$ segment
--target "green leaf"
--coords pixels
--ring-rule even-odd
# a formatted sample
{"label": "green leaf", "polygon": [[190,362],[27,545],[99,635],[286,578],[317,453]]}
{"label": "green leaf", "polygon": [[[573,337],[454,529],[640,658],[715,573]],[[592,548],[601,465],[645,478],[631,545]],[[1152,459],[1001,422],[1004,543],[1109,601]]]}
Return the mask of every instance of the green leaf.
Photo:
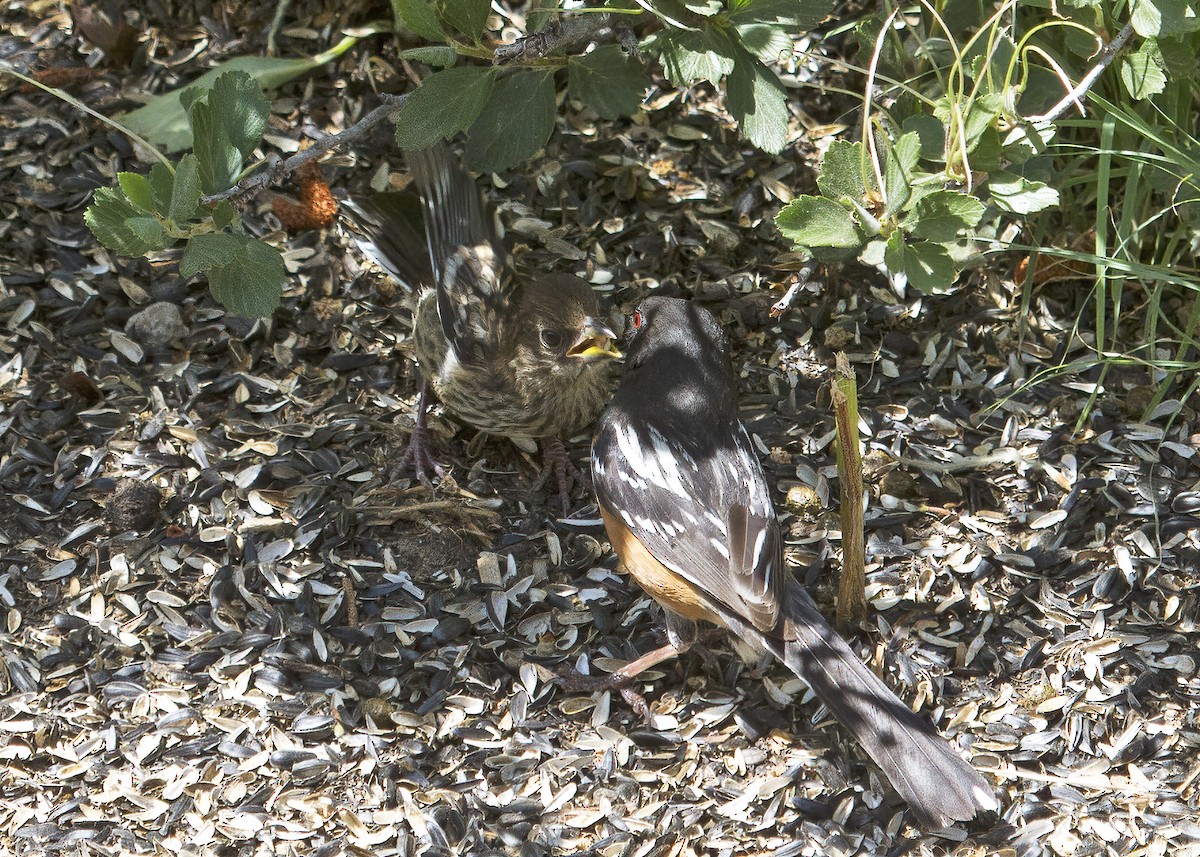
{"label": "green leaf", "polygon": [[244,72],[234,71],[221,75],[209,90],[184,93],[181,102],[189,112],[193,133],[193,145],[198,161],[202,187],[207,194],[226,190],[238,180],[243,165],[261,141],[269,111],[269,103],[256,82]]}
{"label": "green leaf", "polygon": [[999,131],[994,125],[985,129],[975,142],[969,154],[969,162],[973,172],[993,172],[1001,169],[1004,164],[1004,157],[1014,155],[1010,148],[1007,153],[1000,138]]}
{"label": "green leaf", "polygon": [[231,71],[218,77],[209,92],[207,100],[225,131],[226,138],[237,148],[244,160],[250,158],[261,141],[266,128],[270,105],[259,84],[247,73],[240,71]]}
{"label": "green leaf", "polygon": [[199,175],[198,161],[195,155],[189,154],[183,156],[177,166],[170,200],[166,215],[178,224],[195,218],[199,211],[199,201],[201,194],[201,181]]}
{"label": "green leaf", "polygon": [[194,135],[194,149],[197,162],[201,186],[205,193],[216,193],[226,190],[235,183],[241,170],[243,159],[241,153],[228,138],[223,124],[219,119],[217,113],[205,100],[197,98],[190,104],[189,113]]}
{"label": "green leaf", "polygon": [[649,81],[640,63],[616,45],[602,45],[582,57],[572,57],[568,62],[570,96],[588,104],[601,118],[610,119],[631,115],[638,110]]}
{"label": "green leaf", "polygon": [[490,11],[490,0],[444,0],[441,4],[441,13],[443,20],[459,31],[477,42],[484,31]]}
{"label": "green leaf", "polygon": [[1059,195],[1057,190],[1040,181],[1033,181],[1011,173],[1001,172],[992,176],[987,185],[991,200],[996,206],[1007,212],[1022,215],[1026,215],[1041,211],[1059,204]]}
{"label": "green leaf", "polygon": [[925,159],[939,162],[945,160],[946,134],[946,129],[944,124],[934,116],[927,114],[916,114],[905,119],[902,125],[903,133],[916,133],[920,140],[920,156]]}
{"label": "green leaf", "polygon": [[211,218],[214,225],[217,229],[223,229],[239,219],[237,210],[229,200],[225,199],[218,202],[212,211]]}
{"label": "green leaf", "polygon": [[125,224],[145,245],[159,249],[166,247],[170,242],[166,235],[162,225],[154,216],[140,216],[128,219]]}
{"label": "green leaf", "polygon": [[884,180],[886,195],[886,215],[901,211],[910,198],[921,147],[919,136],[914,131],[903,135],[892,143],[888,150],[884,170]]}
{"label": "green leaf", "polygon": [[427,77],[419,88],[409,95],[396,117],[396,142],[403,150],[424,148],[467,128],[477,119],[492,93],[496,72],[490,67],[462,66],[437,72]]}
{"label": "green leaf", "polygon": [[248,317],[268,317],[279,304],[285,277],[285,269],[282,258],[277,250],[247,235],[215,233],[195,237],[189,241],[180,264],[180,275],[188,277],[207,270],[210,288],[215,299],[231,314]]}
{"label": "green leaf", "polygon": [[1136,33],[1144,38],[1155,37],[1160,34],[1162,23],[1162,15],[1159,9],[1159,0],[1134,0],[1132,7],[1132,14],[1130,20]]}
{"label": "green leaf", "polygon": [[175,179],[174,174],[170,168],[161,161],[155,161],[151,167],[148,178],[152,193],[154,211],[170,218],[170,207]]}
{"label": "green leaf", "polygon": [[169,241],[157,241],[147,240],[144,230],[136,230],[129,225],[130,221],[138,220],[143,216],[117,188],[98,188],[93,195],[92,201],[84,215],[85,223],[100,242],[106,247],[124,256],[139,256],[168,246]]}
{"label": "green leaf", "polygon": [[430,0],[392,0],[393,17],[399,29],[406,30],[425,39],[438,42],[445,41],[445,34],[440,20]]}
{"label": "green leaf", "polygon": [[968,152],[972,151],[987,131],[994,130],[1004,108],[1004,93],[989,93],[973,100],[968,111],[966,122],[966,144]]}
{"label": "green leaf", "polygon": [[742,45],[764,63],[770,63],[778,61],[782,55],[790,55],[793,49],[793,41],[786,31],[776,26],[762,23],[749,23],[737,26],[735,30]]}
{"label": "green leaf", "polygon": [[181,276],[190,277],[228,263],[235,255],[238,249],[238,243],[234,235],[222,232],[201,235],[191,238],[186,247],[179,266]]}
{"label": "green leaf", "polygon": [[863,143],[838,140],[830,145],[823,158],[817,184],[823,195],[834,200],[846,197],[862,202],[867,194],[865,179],[868,177],[874,187],[874,178],[870,173]]}
{"label": "green leaf", "polygon": [[273,89],[338,57],[357,42],[357,38],[347,37],[328,51],[311,58],[290,59],[266,57],[239,57],[220,63],[190,84],[156,97],[141,107],[118,119],[123,125],[169,153],[180,151],[192,147],[192,135],[187,113],[181,103],[181,93],[194,87],[204,90],[210,88],[219,76],[231,70],[244,71],[256,80],[266,90]]}
{"label": "green leaf", "polygon": [[820,248],[858,249],[863,243],[851,213],[841,205],[828,198],[804,195],[791,200],[775,217],[775,222],[782,235],[800,247]]}
{"label": "green leaf", "polygon": [[704,79],[715,84],[732,71],[735,65],[733,57],[734,46],[723,40],[716,39],[707,31],[666,30],[659,33],[647,46],[647,50],[657,50],[665,72],[674,85],[685,87]]}
{"label": "green leaf", "polygon": [[733,70],[728,77],[726,97],[729,111],[738,122],[742,135],[764,151],[772,154],[780,152],[788,141],[788,124],[789,116],[784,89],[776,75],[759,61],[743,50],[739,53]]}
{"label": "green leaf", "polygon": [[527,32],[531,33],[539,31],[552,21],[559,11],[559,0],[531,0],[526,10],[526,22]]}
{"label": "green leaf", "polygon": [[494,87],[491,98],[469,130],[465,154],[466,160],[471,167],[482,172],[492,172],[509,167],[530,157],[545,144],[553,130],[555,114],[555,91],[552,71],[531,70],[517,73],[501,80]]}
{"label": "green leaf", "polygon": [[722,0],[656,0],[652,5],[674,18],[678,19],[682,17],[681,10],[685,9],[693,14],[708,17],[714,16],[721,12],[723,8]]}
{"label": "green leaf", "polygon": [[457,63],[458,55],[454,48],[447,46],[436,45],[411,48],[401,51],[399,57],[423,63],[432,67],[445,68],[453,67]]}
{"label": "green leaf", "polygon": [[1124,55],[1121,60],[1120,71],[1121,80],[1127,92],[1136,100],[1144,100],[1165,90],[1166,78],[1164,60],[1156,39],[1148,38],[1133,51]]}
{"label": "green leaf", "polygon": [[940,190],[926,195],[917,202],[910,217],[905,222],[906,229],[919,238],[941,243],[954,241],[960,231],[977,226],[986,210],[984,204],[974,197],[956,191]]}
{"label": "green leaf", "polygon": [[902,231],[896,230],[889,239],[884,256],[885,265],[894,278],[901,283],[907,282],[922,293],[935,294],[948,292],[956,277],[956,270],[946,248],[938,244],[921,241],[907,243]]}
{"label": "green leaf", "polygon": [[155,208],[151,186],[147,177],[140,174],[120,171],[117,175],[118,183],[126,198],[135,208],[145,212],[153,212]]}
{"label": "green leaf", "polygon": [[775,24],[786,27],[794,31],[805,31],[813,29],[830,15],[834,7],[834,0],[733,0],[729,4],[729,17],[735,24],[750,21]]}
{"label": "green leaf", "polygon": [[1200,29],[1200,20],[1194,0],[1135,0],[1131,20],[1135,30],[1140,35],[1147,38],[1159,36],[1168,37],[1193,33]]}
{"label": "green leaf", "polygon": [[1161,54],[1164,68],[1168,78],[1179,83],[1186,81],[1191,82],[1195,81],[1200,64],[1200,59],[1189,40],[1183,40],[1176,38],[1165,38],[1156,40]]}

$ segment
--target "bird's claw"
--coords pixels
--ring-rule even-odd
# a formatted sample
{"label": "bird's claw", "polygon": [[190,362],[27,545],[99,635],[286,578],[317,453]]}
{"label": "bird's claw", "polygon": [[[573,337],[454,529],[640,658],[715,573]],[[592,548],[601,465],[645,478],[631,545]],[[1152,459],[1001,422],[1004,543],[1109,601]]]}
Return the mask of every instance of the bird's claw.
{"label": "bird's claw", "polygon": [[413,430],[403,457],[395,470],[395,476],[411,475],[427,486],[432,486],[430,473],[442,479],[446,476],[446,468],[435,460],[432,451],[432,441],[427,427],[418,423]]}
{"label": "bird's claw", "polygon": [[558,672],[556,683],[566,691],[580,693],[588,693],[598,691],[617,691],[636,714],[648,723],[652,723],[652,715],[646,699],[630,687],[633,677],[619,673],[595,676],[583,675],[573,670]]}
{"label": "bird's claw", "polygon": [[571,490],[576,483],[590,488],[587,478],[575,463],[571,460],[561,439],[556,436],[541,440],[544,465],[543,473],[539,485],[545,483],[552,474],[556,479],[558,491],[557,500],[564,517],[570,512]]}

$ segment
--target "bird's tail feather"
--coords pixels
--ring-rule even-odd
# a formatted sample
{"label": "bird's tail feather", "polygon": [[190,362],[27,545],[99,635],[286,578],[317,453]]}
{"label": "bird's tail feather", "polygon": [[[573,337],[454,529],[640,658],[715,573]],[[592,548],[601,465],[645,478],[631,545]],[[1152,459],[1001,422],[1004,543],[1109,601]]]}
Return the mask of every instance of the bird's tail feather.
{"label": "bird's tail feather", "polygon": [[408,191],[389,191],[343,199],[341,204],[354,233],[354,239],[362,251],[399,281],[413,289],[434,283],[428,256],[421,203],[416,194]]}
{"label": "bird's tail feather", "polygon": [[866,666],[831,627],[799,584],[790,580],[785,602],[786,640],[766,635],[746,623],[737,622],[733,630],[776,656],[809,685],[838,721],[854,735],[897,791],[928,827],[938,828],[973,819],[979,811],[995,811],[998,805],[993,791],[981,775],[952,748],[926,721],[918,717]]}
{"label": "bird's tail feather", "polygon": [[443,273],[440,266],[460,248],[489,245],[497,255],[503,252],[494,220],[489,215],[480,189],[443,140],[429,148],[405,151],[406,161],[425,205],[429,255],[434,265],[436,276],[441,280]]}

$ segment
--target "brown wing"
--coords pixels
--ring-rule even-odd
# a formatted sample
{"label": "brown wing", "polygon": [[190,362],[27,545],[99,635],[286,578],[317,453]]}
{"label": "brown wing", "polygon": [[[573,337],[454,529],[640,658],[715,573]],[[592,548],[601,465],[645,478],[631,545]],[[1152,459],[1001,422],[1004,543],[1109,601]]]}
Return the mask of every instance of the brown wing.
{"label": "brown wing", "polygon": [[426,149],[409,151],[406,157],[424,205],[428,253],[434,276],[438,313],[446,338],[461,362],[485,362],[497,356],[502,335],[502,326],[513,300],[513,284],[497,229],[487,211],[481,192],[444,143]]}

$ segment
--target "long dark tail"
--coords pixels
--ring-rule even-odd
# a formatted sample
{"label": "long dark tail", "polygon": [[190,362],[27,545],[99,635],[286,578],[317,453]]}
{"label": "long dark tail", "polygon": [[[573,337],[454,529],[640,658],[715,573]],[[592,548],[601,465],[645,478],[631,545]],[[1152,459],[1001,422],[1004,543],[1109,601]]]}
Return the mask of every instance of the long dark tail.
{"label": "long dark tail", "polygon": [[790,580],[785,602],[785,615],[791,639],[784,641],[768,637],[745,622],[732,629],[775,655],[810,686],[816,695],[855,737],[926,826],[935,829],[970,820],[980,811],[994,811],[999,807],[992,788],[927,722],[917,716],[859,659],[822,616],[800,584]]}

